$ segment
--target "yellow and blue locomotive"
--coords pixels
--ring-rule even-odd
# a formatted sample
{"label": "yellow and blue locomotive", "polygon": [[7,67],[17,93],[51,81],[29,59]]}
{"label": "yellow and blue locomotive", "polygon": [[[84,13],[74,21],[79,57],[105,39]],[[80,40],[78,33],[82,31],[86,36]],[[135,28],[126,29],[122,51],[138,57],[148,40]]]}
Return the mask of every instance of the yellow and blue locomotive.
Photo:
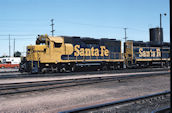
{"label": "yellow and blue locomotive", "polygon": [[147,67],[153,65],[169,66],[170,62],[170,44],[164,42],[162,45],[160,44],[148,42],[136,41],[128,41],[124,43],[124,47],[125,63],[128,68],[131,67]]}
{"label": "yellow and blue locomotive", "polygon": [[39,35],[36,41],[36,45],[27,46],[27,52],[26,59],[22,61],[19,70],[22,72],[26,72],[37,73],[50,71],[57,72],[74,71],[78,69],[84,68],[86,69],[90,67],[100,70],[116,69],[123,68],[129,68],[148,67],[153,65],[170,66],[170,43],[164,43],[166,42],[158,43],[161,41],[149,41],[151,42],[135,41],[129,40],[124,43],[124,53],[122,53],[121,42],[120,40],[103,38],[99,39],[84,37],[86,38],[76,37],[62,36],[54,37],[46,35]]}
{"label": "yellow and blue locomotive", "polygon": [[104,69],[102,70],[111,69],[121,68],[123,67],[124,59],[122,58],[121,45],[121,41],[113,39],[108,39],[104,38],[100,39],[88,38],[72,37],[64,36],[54,37],[45,35],[41,35],[40,37],[39,35],[36,41],[36,45],[27,46],[27,51],[26,60],[22,63],[20,67],[20,71],[23,72],[23,71],[35,73],[51,71],[58,72],[62,72],[67,70],[74,71],[79,67],[90,67],[92,66],[97,68],[98,69]]}

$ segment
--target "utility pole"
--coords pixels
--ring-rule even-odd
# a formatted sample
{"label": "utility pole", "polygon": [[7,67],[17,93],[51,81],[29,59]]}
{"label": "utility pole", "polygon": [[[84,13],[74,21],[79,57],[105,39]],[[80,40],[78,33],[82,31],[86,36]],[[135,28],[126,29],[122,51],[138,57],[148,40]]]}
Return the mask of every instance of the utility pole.
{"label": "utility pole", "polygon": [[[162,43],[163,39],[161,39],[161,46],[160,44],[161,48],[160,46],[161,50],[160,48],[161,56],[161,67],[163,67],[162,58]],[[159,37],[161,37],[161,30],[162,26],[161,21],[161,17],[162,17],[160,13],[160,26],[159,33]]]}
{"label": "utility pole", "polygon": [[127,38],[126,34],[127,36],[126,32],[127,28],[124,28],[125,33],[125,37],[124,38],[126,43]]}
{"label": "utility pole", "polygon": [[13,55],[15,58],[15,37],[14,40],[14,46],[13,50],[14,48],[13,53],[14,51]]}
{"label": "utility pole", "polygon": [[51,33],[52,31],[52,36],[54,36],[54,31],[56,30],[53,29],[54,23],[53,24],[54,19],[51,19],[52,24],[49,26],[52,26],[52,30]]}
{"label": "utility pole", "polygon": [[[162,25],[162,21],[161,23],[162,19],[162,15],[160,12],[160,23],[159,36],[160,38],[162,36],[161,42],[160,45],[161,51],[160,49],[161,55],[161,67],[163,67],[162,57],[163,47],[162,48],[163,45],[163,34],[161,34],[161,28],[163,33]],[[163,15],[166,16],[168,14],[164,13]]]}
{"label": "utility pole", "polygon": [[10,33],[9,36],[9,57],[11,56],[10,52],[11,53],[10,41]]}
{"label": "utility pole", "polygon": [[[124,28],[125,36],[124,39],[125,39],[125,44],[126,44],[126,40],[127,40],[127,34],[126,33],[127,28]],[[126,58],[126,53],[124,52],[124,56]],[[124,65],[126,67],[126,65]],[[124,50],[123,50],[124,51]],[[126,62],[126,61],[125,61]],[[125,64],[125,63],[124,64]]]}

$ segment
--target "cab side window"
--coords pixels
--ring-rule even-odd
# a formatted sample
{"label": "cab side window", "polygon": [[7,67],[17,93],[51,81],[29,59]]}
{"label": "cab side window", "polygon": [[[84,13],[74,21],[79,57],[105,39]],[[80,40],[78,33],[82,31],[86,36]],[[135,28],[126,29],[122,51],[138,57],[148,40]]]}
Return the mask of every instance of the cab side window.
{"label": "cab side window", "polygon": [[54,42],[54,48],[60,48],[62,44],[63,43],[58,43]]}
{"label": "cab side window", "polygon": [[50,47],[50,42],[48,40],[47,43],[48,47]]}

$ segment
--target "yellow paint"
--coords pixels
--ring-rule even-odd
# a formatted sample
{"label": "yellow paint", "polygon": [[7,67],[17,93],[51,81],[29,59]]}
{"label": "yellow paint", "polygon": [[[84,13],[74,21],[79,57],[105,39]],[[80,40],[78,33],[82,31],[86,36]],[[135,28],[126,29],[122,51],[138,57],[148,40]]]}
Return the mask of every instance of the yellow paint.
{"label": "yellow paint", "polygon": [[71,55],[73,52],[74,51],[73,46],[72,44],[65,43],[65,53],[66,51],[65,55]]}
{"label": "yellow paint", "polygon": [[126,43],[125,41],[126,49],[125,47],[126,50],[124,54],[125,60],[126,65],[128,65],[129,60],[132,64],[133,62],[133,41],[127,41]]}
{"label": "yellow paint", "polygon": [[[47,63],[56,63],[61,61],[61,55],[71,55],[69,54],[73,53],[73,45],[71,44],[64,44],[64,40],[63,37],[54,37],[48,36],[50,37],[45,36],[41,36],[41,38],[39,37],[40,41],[42,39],[46,40],[45,45],[33,45],[27,46],[27,50],[30,49],[30,51],[27,51],[27,55],[26,57],[27,61],[40,61],[40,63],[46,62]],[[61,47],[57,48],[54,47],[54,43],[61,43]]]}
{"label": "yellow paint", "polygon": [[[154,58],[156,59],[151,58],[149,59],[136,59],[136,61],[161,61],[161,59],[162,58]],[[170,61],[170,58],[163,58],[162,60],[165,61]]]}
{"label": "yellow paint", "polygon": [[157,57],[161,57],[161,52],[159,48],[156,49],[157,55]]}
{"label": "yellow paint", "polygon": [[[73,46],[73,45],[68,43],[64,43],[64,37],[57,37],[45,36],[41,35],[42,36],[38,37],[39,39],[40,40],[45,40],[45,41],[44,45],[33,45],[27,46],[27,50],[29,49],[31,51],[27,51],[27,56],[26,55],[27,61],[40,61],[40,63],[54,63],[56,64],[60,62],[75,62],[92,61],[98,61],[121,62],[123,61],[122,57],[121,59],[116,59],[112,60],[108,59],[99,59],[98,60],[98,56],[109,56],[109,50],[104,46],[100,46],[100,50],[97,48],[91,47],[93,48],[81,48],[80,45],[77,45]],[[83,59],[78,60],[77,56],[90,56],[90,59],[88,60],[83,57]],[[72,60],[69,60],[69,55],[73,54],[73,52],[75,57],[76,55],[76,59]],[[63,55],[67,55],[68,59],[67,57],[68,60],[62,60],[61,57]],[[58,43],[62,45],[60,47],[56,47],[55,48],[54,43]],[[96,56],[97,58],[97,59],[91,59],[92,56]]]}
{"label": "yellow paint", "polygon": [[[73,46],[73,45],[68,43],[64,43],[64,37],[59,37],[43,36],[39,37],[40,40],[45,40],[45,44],[43,45],[33,45],[27,46],[27,50],[30,50],[28,51],[27,52],[27,58],[26,56],[27,61],[40,61],[40,63],[54,63],[56,64],[60,62],[74,62],[93,61],[97,61],[116,62],[122,62],[125,60],[125,62],[130,61],[133,63],[133,57],[134,59],[133,52],[133,42],[131,41],[127,41],[126,43],[127,49],[126,47],[126,52],[124,53],[125,59],[122,57],[123,56],[120,52],[121,55],[120,56],[121,59],[98,59],[98,56],[100,56],[103,58],[109,56],[109,50],[104,46],[100,46],[100,49],[92,47],[93,48],[81,48],[80,45],[77,45]],[[141,52],[141,56],[145,56],[160,57],[161,55],[160,49],[158,47],[155,52],[151,50],[148,52],[143,52],[143,48],[138,51]],[[156,59],[152,58],[150,59],[136,59],[136,61],[156,61],[161,59]],[[69,60],[69,55],[73,54],[73,52],[75,57],[76,55],[76,59],[72,60]],[[83,57],[83,59],[78,60],[78,56],[90,56],[90,59],[85,59],[85,57]],[[68,56],[67,60],[62,60],[61,57],[62,55],[66,55]],[[62,46],[54,48],[54,43],[58,43]],[[91,59],[91,57],[93,57],[96,56],[96,59]],[[119,54],[114,52],[114,55]],[[162,59],[165,60],[171,60],[169,59]]]}
{"label": "yellow paint", "polygon": [[[89,48],[80,48],[80,45],[75,45],[74,50],[74,56],[99,56],[99,49],[97,48],[92,47],[91,49]],[[103,46],[100,46],[100,50],[101,48],[100,53],[101,51],[100,56],[109,56],[109,50],[105,48],[107,47]]]}
{"label": "yellow paint", "polygon": [[74,50],[77,52],[74,52],[74,56],[79,56],[79,51],[80,45],[75,45]]}
{"label": "yellow paint", "polygon": [[139,48],[139,57],[161,57],[161,52],[159,48],[156,48],[156,51],[151,51],[153,50],[147,51],[143,51],[143,48]]}
{"label": "yellow paint", "polygon": [[87,48],[85,50],[85,56],[91,56],[91,50]]}
{"label": "yellow paint", "polygon": [[[94,62],[95,61],[100,61],[113,62],[123,62],[125,60],[123,59],[85,59],[84,61]],[[76,60],[78,59],[74,60],[63,60],[63,62],[83,62],[83,58],[82,60]]]}
{"label": "yellow paint", "polygon": [[99,54],[99,49],[95,49],[95,56],[97,56],[98,58]]}

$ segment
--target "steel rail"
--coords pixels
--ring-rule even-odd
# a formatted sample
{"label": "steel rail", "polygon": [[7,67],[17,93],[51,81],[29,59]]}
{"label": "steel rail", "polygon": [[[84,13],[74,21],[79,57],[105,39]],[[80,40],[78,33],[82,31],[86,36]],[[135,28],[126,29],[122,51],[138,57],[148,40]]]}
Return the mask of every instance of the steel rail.
{"label": "steel rail", "polygon": [[155,110],[150,113],[170,113],[170,106],[166,106],[166,107],[156,110]]}
{"label": "steel rail", "polygon": [[100,71],[92,71],[88,72],[90,71],[82,72],[72,72],[68,73],[70,72],[60,73],[54,73],[38,74],[30,74],[26,73],[16,74],[12,74],[0,75],[0,79],[16,78],[22,78],[37,77],[45,77],[49,76],[47,77],[58,76],[65,76],[78,75],[82,75],[80,74],[84,75],[89,74],[95,75],[93,74],[106,74],[121,73],[125,73],[140,72],[146,72],[159,71],[170,70],[167,68],[146,68],[142,69],[142,68],[140,69],[122,69],[116,70]]}
{"label": "steel rail", "polygon": [[161,73],[149,73],[145,74],[141,73],[128,75],[112,76],[92,77],[78,78],[74,79],[70,79],[56,80],[40,81],[23,82],[12,83],[8,83],[0,84],[1,87],[0,90],[2,90],[5,88],[3,87],[8,88],[13,88],[15,86],[19,86],[20,88],[20,85],[24,85],[29,84],[27,85],[31,84],[44,83],[44,84],[46,83],[50,83],[50,85],[58,82],[58,84],[63,83],[61,84],[66,83],[68,83],[75,82],[79,80],[79,81],[84,80],[91,80],[89,81],[93,80],[91,81],[96,80],[112,80],[110,79],[115,80],[113,79],[121,80],[126,78],[130,79],[129,78],[135,77],[135,78],[139,77],[154,76],[160,75],[163,74],[163,75],[165,74],[169,74],[169,72],[161,72],[163,73],[159,72]]}
{"label": "steel rail", "polygon": [[142,100],[151,98],[156,97],[162,96],[172,93],[169,91],[165,91],[163,92],[157,93],[144,96],[137,97],[133,98],[125,99],[117,101],[107,103],[94,105],[90,106],[83,107],[70,110],[66,111],[62,111],[58,113],[77,113],[82,112],[86,113],[86,111],[94,111],[92,110],[108,107],[118,105],[129,103],[139,101],[137,100]]}
{"label": "steel rail", "polygon": [[0,73],[9,73],[16,72],[20,72],[16,70],[14,71],[0,71]]}
{"label": "steel rail", "polygon": [[88,78],[90,77],[85,78],[69,79],[62,80],[58,80],[40,81],[30,82],[12,83],[0,84],[0,95],[12,94],[26,92],[44,90],[56,88],[68,87],[80,85],[90,84],[103,82],[114,81],[118,81],[120,82],[121,80],[139,78],[154,76],[164,75],[165,74],[169,74],[169,72],[162,72],[160,73],[142,74],[123,75],[118,76],[98,77],[94,77]]}

